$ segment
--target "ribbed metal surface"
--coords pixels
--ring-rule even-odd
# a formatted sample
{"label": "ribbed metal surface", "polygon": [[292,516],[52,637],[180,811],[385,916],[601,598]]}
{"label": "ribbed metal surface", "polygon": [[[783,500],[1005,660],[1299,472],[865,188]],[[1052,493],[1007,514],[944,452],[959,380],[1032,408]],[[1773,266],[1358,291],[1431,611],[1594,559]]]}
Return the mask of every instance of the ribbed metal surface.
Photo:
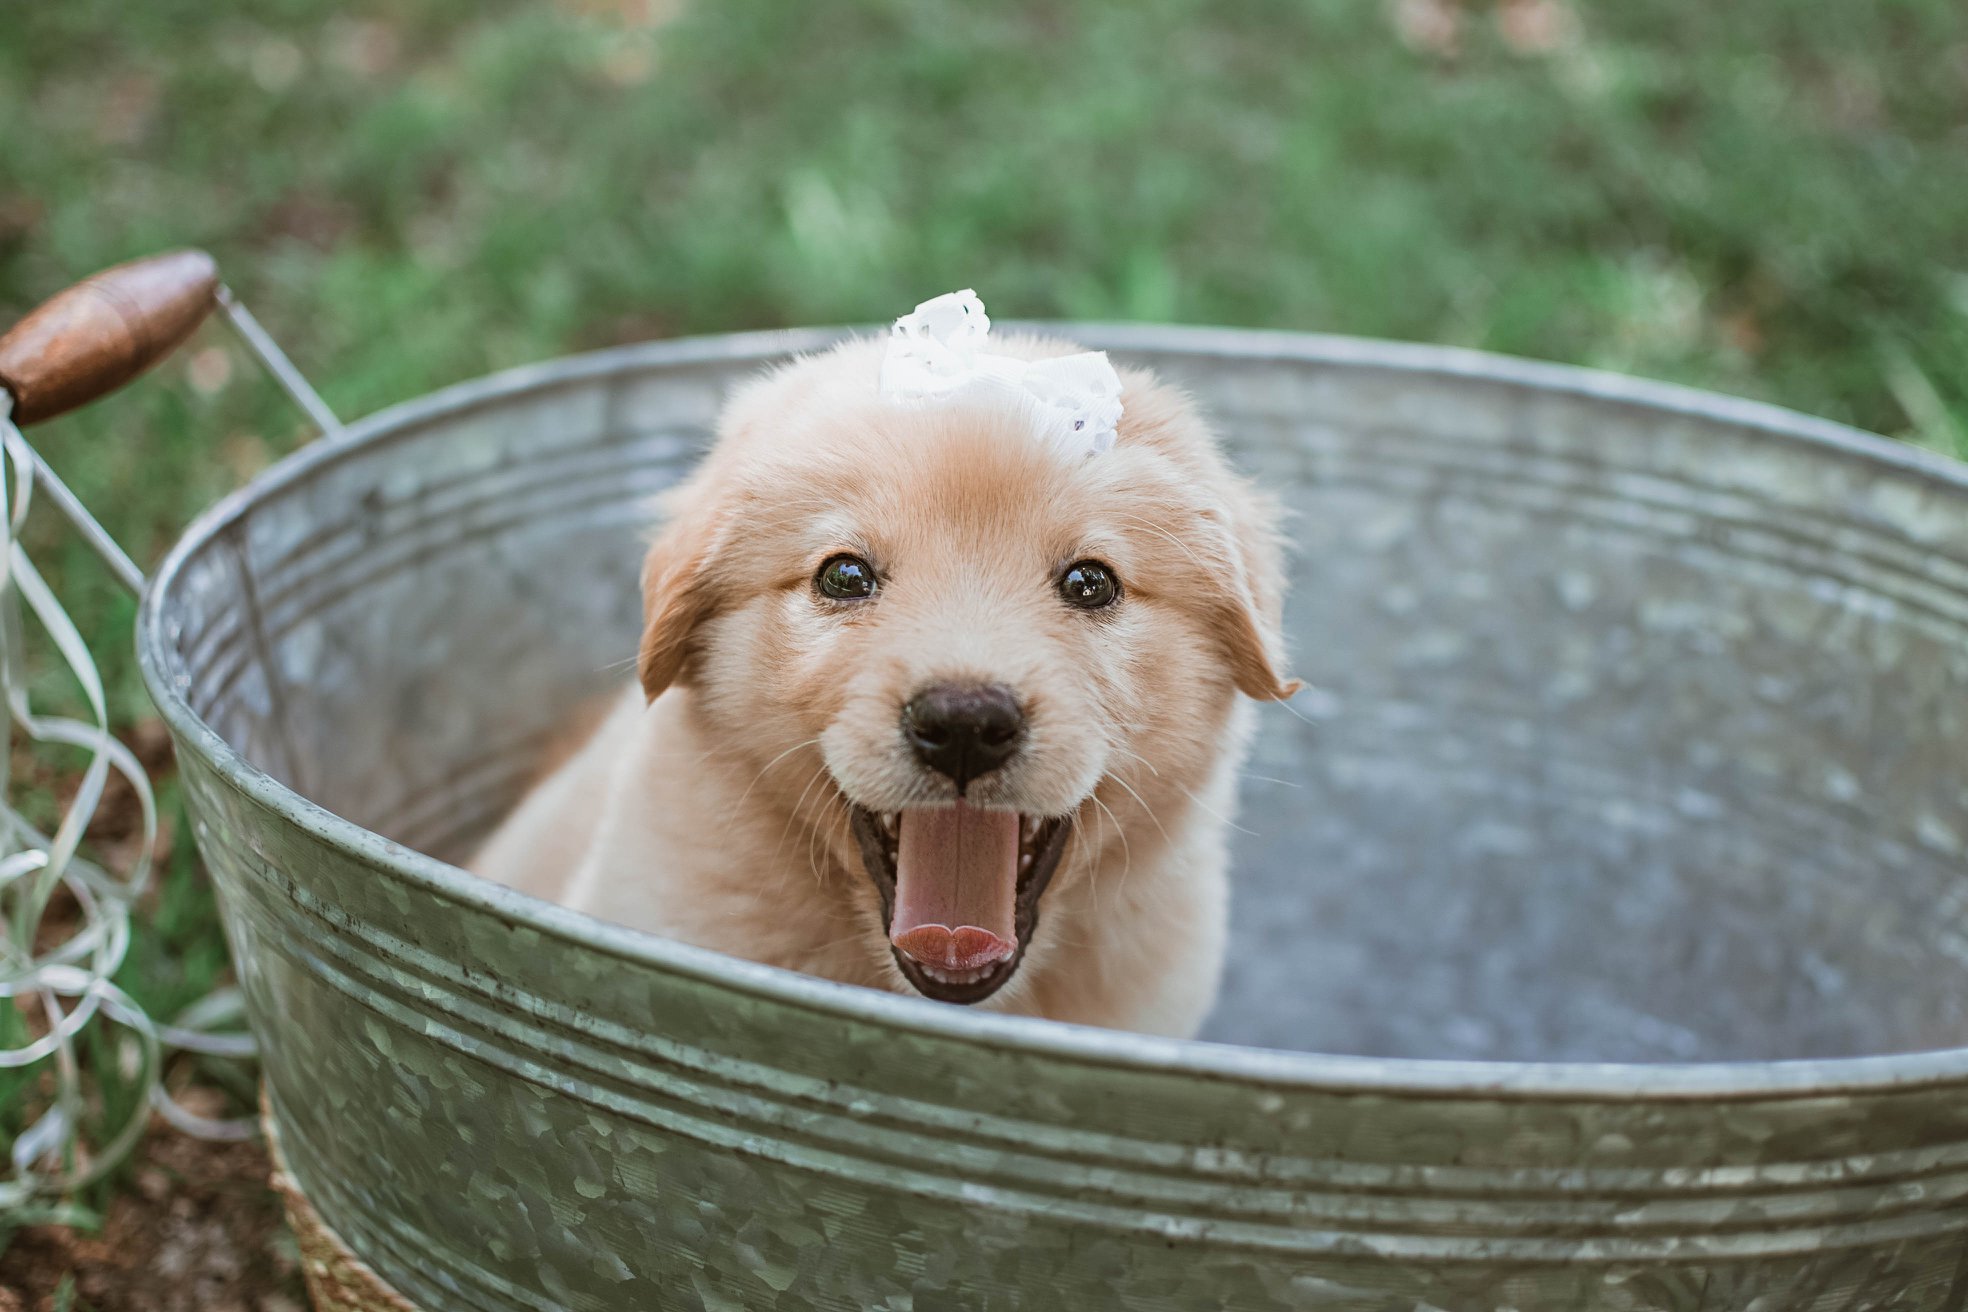
{"label": "ribbed metal surface", "polygon": [[1968,1290],[1968,483],[1959,467],[1771,408],[1592,374],[1444,350],[1205,330],[1095,328],[1076,336],[1171,374],[1200,394],[1239,456],[1293,508],[1295,665],[1332,697],[1317,717],[1268,708],[1240,813],[1232,974],[1210,1036],[1260,1047],[1175,1043],[1006,1019],[829,985],[609,928],[478,882],[422,852],[455,856],[514,799],[544,738],[579,697],[625,677],[639,618],[634,578],[647,497],[689,466],[731,381],[823,334],[657,344],[504,374],[378,416],[294,460],[199,522],[160,574],[143,613],[142,660],[174,733],[250,1001],[291,1172],[325,1221],[383,1276],[427,1309],[686,1308],[1952,1309]]}

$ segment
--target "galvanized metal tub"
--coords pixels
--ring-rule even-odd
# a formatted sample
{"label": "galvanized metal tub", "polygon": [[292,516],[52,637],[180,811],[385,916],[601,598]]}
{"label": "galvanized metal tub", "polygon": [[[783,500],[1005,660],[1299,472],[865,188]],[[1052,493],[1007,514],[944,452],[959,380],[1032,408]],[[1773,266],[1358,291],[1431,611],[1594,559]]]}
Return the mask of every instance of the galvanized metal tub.
{"label": "galvanized metal tub", "polygon": [[644,502],[692,462],[732,381],[826,333],[659,343],[514,371],[390,410],[287,462],[197,523],[158,574],[141,615],[141,662],[178,743],[201,845],[218,882],[292,1179],[328,1228],[423,1309],[674,1308],[1961,1309],[1968,1284],[1968,476],[1955,464],[1768,407],[1586,372],[1440,349],[1213,330],[1087,327],[1074,334],[1191,386],[1250,467],[1297,512],[1291,627],[1297,667],[1330,697],[1305,718],[1269,707],[1243,799],[1230,982],[1207,1042],[1170,1042],[999,1017],[827,984],[606,926],[477,881],[449,863],[512,802],[558,719],[633,653]]}

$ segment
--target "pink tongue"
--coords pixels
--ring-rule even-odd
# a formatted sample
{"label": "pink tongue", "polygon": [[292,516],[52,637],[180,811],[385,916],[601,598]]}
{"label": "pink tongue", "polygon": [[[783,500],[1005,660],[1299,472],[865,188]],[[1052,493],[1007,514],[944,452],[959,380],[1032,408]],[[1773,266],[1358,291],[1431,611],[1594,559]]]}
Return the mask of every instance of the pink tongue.
{"label": "pink tongue", "polygon": [[959,801],[954,806],[903,810],[900,817],[895,900],[891,922],[891,941],[919,963],[951,971],[975,970],[1013,956],[1016,942],[1015,910],[1020,824],[1017,812],[973,808]]}

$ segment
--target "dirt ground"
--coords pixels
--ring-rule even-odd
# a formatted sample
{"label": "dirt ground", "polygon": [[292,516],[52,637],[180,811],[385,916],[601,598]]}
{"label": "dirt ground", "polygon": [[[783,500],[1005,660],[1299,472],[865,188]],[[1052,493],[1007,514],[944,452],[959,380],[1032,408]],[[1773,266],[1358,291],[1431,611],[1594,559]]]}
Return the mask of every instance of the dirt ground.
{"label": "dirt ground", "polygon": [[[268,1156],[260,1143],[211,1143],[190,1139],[155,1119],[134,1172],[117,1186],[97,1233],[52,1226],[23,1229],[0,1252],[0,1312],[299,1312],[307,1306],[294,1241],[286,1226],[278,1196],[270,1189]],[[95,851],[122,869],[142,831],[136,797],[118,775],[112,775],[89,832]],[[11,762],[16,783],[67,804],[76,776],[16,745]],[[166,778],[172,767],[170,742],[159,721],[145,720],[122,736],[154,780]],[[58,896],[41,925],[41,949],[59,941],[73,922],[74,908]],[[194,1112],[214,1117],[238,1114],[215,1089],[194,1089],[180,1096]],[[169,859],[172,836],[168,816],[153,854],[160,867]],[[155,891],[139,912],[146,925],[157,915]]]}
{"label": "dirt ground", "polygon": [[23,1230],[0,1257],[0,1312],[292,1312],[307,1308],[294,1241],[284,1223],[279,1198],[267,1185],[270,1167],[264,1148],[259,1143],[212,1144],[192,1140],[159,1124],[154,1126],[131,1188],[117,1191],[98,1234],[84,1234],[55,1226]]}

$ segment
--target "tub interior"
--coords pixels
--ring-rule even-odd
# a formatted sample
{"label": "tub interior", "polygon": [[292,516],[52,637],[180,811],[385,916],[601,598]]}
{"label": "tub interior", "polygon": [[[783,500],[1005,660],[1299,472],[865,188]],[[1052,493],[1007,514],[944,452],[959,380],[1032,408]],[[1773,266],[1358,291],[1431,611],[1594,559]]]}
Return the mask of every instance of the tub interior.
{"label": "tub interior", "polygon": [[[1750,412],[1701,413],[1556,385],[1535,372],[1475,377],[1463,359],[1300,345],[1265,355],[1198,333],[1173,346],[1125,336],[1107,344],[1193,389],[1243,465],[1287,502],[1295,546],[1288,623],[1296,671],[1316,686],[1291,707],[1264,707],[1235,832],[1234,929],[1226,986],[1205,1037],[1294,1050],[1436,1058],[1662,1061],[1828,1057],[1968,1044],[1968,483],[1772,432]],[[646,349],[554,368],[391,418],[384,434],[267,496],[189,555],[166,600],[166,631],[190,706],[250,761],[336,813],[409,846],[455,860],[514,802],[571,707],[630,678],[640,613],[636,579],[650,496],[680,476],[704,445],[723,395],[759,358]]]}

